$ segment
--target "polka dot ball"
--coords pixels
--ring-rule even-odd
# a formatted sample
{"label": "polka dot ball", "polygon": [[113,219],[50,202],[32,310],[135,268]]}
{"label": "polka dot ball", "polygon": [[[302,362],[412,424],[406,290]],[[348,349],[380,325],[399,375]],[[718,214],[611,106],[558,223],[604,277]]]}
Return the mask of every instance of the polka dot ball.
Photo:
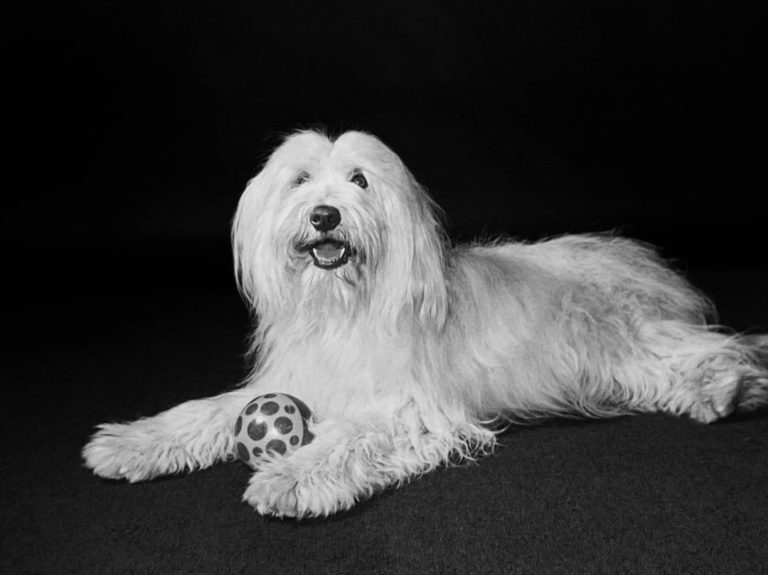
{"label": "polka dot ball", "polygon": [[253,470],[258,468],[260,458],[266,453],[285,455],[310,442],[314,438],[307,426],[311,416],[311,411],[302,401],[290,395],[281,393],[271,393],[255,397],[245,406],[236,420],[234,432],[236,443],[236,455]]}

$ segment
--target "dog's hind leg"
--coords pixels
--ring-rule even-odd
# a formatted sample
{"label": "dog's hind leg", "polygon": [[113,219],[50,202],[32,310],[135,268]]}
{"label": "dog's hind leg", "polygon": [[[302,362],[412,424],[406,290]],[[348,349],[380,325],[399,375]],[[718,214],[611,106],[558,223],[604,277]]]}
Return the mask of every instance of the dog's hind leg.
{"label": "dog's hind leg", "polygon": [[698,421],[709,423],[729,415],[735,410],[749,411],[768,404],[768,366],[765,362],[768,338],[731,336],[720,333],[706,327],[691,325],[676,321],[648,323],[642,333],[646,355],[634,365],[634,370],[654,384],[635,386],[644,391],[635,396],[636,403],[641,409],[654,407],[679,415],[686,414]]}
{"label": "dog's hind leg", "polygon": [[141,419],[128,423],[110,423],[101,425],[83,450],[82,455],[86,466],[101,477],[126,480],[133,482],[150,479],[157,476],[208,467],[218,461],[227,458],[233,451],[234,439],[232,429],[237,413],[255,392],[247,388],[243,388],[210,398],[188,401],[155,416]]}

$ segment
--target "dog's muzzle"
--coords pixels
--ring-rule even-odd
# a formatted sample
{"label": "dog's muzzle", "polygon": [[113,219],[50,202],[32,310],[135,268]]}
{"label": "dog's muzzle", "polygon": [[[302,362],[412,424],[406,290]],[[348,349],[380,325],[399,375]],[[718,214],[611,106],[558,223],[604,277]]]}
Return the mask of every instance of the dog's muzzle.
{"label": "dog's muzzle", "polygon": [[315,241],[299,247],[298,251],[306,251],[310,253],[316,266],[325,269],[333,269],[347,263],[351,252],[349,245],[332,232],[341,224],[341,214],[337,208],[327,205],[316,205],[309,214],[310,223],[323,237]]}

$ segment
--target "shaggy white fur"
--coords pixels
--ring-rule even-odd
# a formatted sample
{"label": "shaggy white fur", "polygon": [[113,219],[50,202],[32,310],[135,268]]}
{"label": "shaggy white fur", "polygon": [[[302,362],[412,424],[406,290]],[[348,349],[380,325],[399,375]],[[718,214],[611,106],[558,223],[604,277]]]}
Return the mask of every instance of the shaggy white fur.
{"label": "shaggy white fur", "polygon": [[277,391],[293,394],[306,402],[316,414],[315,440],[287,457],[270,456],[253,475],[243,498],[261,513],[282,516],[322,516],[350,508],[355,502],[458,457],[471,458],[495,446],[494,424],[556,415],[613,416],[629,412],[664,411],[709,423],[738,409],[753,409],[768,402],[768,372],[765,365],[766,338],[731,337],[705,324],[709,303],[644,245],[611,236],[568,236],[533,244],[513,242],[449,247],[432,201],[393,152],[372,135],[350,131],[335,140],[307,130],[288,137],[249,184],[240,201],[232,230],[237,282],[255,317],[252,372],[242,387],[215,397],[185,403],[156,416],[128,423],[102,425],[83,451],[85,462],[98,476],[139,481],[159,475],[205,467],[233,456],[233,421],[242,407],[256,394]]}

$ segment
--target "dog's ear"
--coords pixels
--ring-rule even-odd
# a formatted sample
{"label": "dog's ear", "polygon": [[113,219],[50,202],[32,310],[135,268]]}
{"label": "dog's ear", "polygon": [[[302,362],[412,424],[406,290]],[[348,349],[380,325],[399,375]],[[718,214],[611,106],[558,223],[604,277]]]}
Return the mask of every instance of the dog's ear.
{"label": "dog's ear", "polygon": [[239,201],[232,225],[231,236],[235,276],[239,291],[252,310],[263,318],[265,313],[276,306],[281,293],[280,279],[277,275],[279,254],[272,237],[271,225],[265,215],[275,208],[272,204],[278,201],[280,196],[278,189],[280,185],[278,169],[275,162],[270,159],[258,175],[249,182]]}
{"label": "dog's ear", "polygon": [[386,213],[391,214],[388,223],[388,237],[385,256],[386,260],[383,297],[390,298],[386,305],[391,315],[404,312],[429,327],[440,328],[443,324],[447,315],[448,299],[445,273],[447,241],[437,207],[426,192],[405,167],[401,165],[402,172],[393,184],[399,189],[382,195]]}
{"label": "dog's ear", "polygon": [[256,222],[258,213],[257,206],[259,198],[265,196],[268,177],[264,168],[257,176],[250,180],[245,190],[240,197],[231,228],[231,238],[235,277],[238,289],[244,299],[251,307],[255,309],[256,289],[256,280],[255,271],[252,259],[254,255],[255,243],[252,237],[257,227]]}

